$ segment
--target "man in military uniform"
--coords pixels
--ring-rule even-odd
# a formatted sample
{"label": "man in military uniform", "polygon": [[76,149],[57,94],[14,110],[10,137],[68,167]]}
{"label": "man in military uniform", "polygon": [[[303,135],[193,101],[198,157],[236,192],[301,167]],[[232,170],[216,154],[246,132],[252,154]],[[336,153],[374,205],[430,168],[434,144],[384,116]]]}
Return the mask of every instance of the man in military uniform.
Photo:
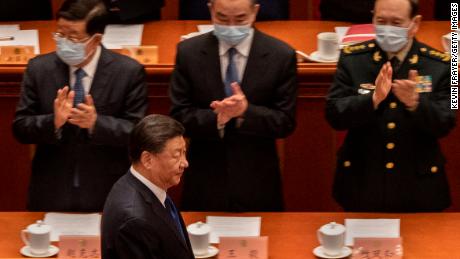
{"label": "man in military uniform", "polygon": [[450,72],[449,67],[450,57],[418,41],[414,38],[421,21],[421,16],[417,14],[418,3],[414,0],[376,0],[373,21],[376,27],[376,40],[344,48],[339,59],[336,75],[327,97],[326,116],[331,126],[338,130],[348,130],[345,142],[338,152],[336,173],[333,190],[334,199],[347,211],[439,211],[448,207],[451,203],[448,183],[444,169],[445,159],[440,150],[438,139],[448,134],[455,124],[455,113],[450,108]]}

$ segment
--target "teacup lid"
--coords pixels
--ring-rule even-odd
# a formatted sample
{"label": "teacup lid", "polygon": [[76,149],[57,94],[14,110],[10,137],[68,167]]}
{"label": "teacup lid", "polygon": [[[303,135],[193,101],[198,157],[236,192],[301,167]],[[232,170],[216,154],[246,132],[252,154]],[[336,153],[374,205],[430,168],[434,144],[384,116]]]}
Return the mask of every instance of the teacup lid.
{"label": "teacup lid", "polygon": [[339,235],[345,232],[345,226],[344,226],[341,224],[335,222],[331,222],[327,224],[322,226],[320,229],[321,232],[327,235]]}
{"label": "teacup lid", "polygon": [[200,221],[197,222],[192,224],[190,224],[187,228],[188,232],[195,235],[203,235],[209,233],[211,230],[211,228],[209,224],[204,223]]}
{"label": "teacup lid", "polygon": [[28,232],[34,234],[45,234],[50,232],[51,231],[51,227],[50,225],[46,225],[42,220],[37,220],[37,222],[28,226],[27,229]]}

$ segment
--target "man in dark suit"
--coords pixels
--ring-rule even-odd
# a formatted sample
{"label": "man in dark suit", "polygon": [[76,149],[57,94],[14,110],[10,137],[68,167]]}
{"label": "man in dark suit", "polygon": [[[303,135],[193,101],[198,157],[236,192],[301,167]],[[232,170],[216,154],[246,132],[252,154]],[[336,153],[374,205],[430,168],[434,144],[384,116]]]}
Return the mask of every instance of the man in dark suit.
{"label": "man in dark suit", "polygon": [[444,168],[445,160],[439,146],[438,139],[448,134],[455,124],[455,112],[450,109],[450,83],[449,56],[419,42],[414,38],[421,21],[421,16],[417,14],[417,2],[413,0],[377,0],[373,19],[376,26],[377,39],[344,48],[339,61],[334,81],[327,97],[326,116],[331,126],[338,130],[348,130],[345,141],[337,155],[337,164],[334,186],[334,197],[346,211],[388,211],[395,212],[428,211],[441,211],[450,205],[449,188]]}
{"label": "man in dark suit", "polygon": [[130,140],[130,155],[133,162],[131,169],[114,185],[107,199],[102,216],[102,259],[194,259],[190,243],[183,219],[166,193],[169,188],[178,184],[183,173],[188,164],[186,157],[186,143],[183,137],[184,129],[180,123],[165,115],[149,115],[134,127]]}
{"label": "man in dark suit", "polygon": [[187,136],[191,138],[189,155],[190,167],[185,177],[181,209],[192,210],[243,211],[278,211],[283,209],[283,204],[279,163],[275,140],[286,137],[293,132],[295,125],[295,112],[297,88],[295,51],[286,44],[257,30],[252,27],[259,7],[254,0],[214,0],[209,3],[215,31],[181,42],[178,47],[175,68],[170,86],[172,105],[171,115],[184,124]]}
{"label": "man in dark suit", "polygon": [[36,211],[100,211],[111,187],[128,168],[130,164],[127,150],[128,136],[134,124],[144,116],[147,107],[145,73],[143,67],[134,60],[110,51],[100,45],[105,26],[106,11],[103,3],[96,0],[69,0],[64,2],[58,13],[57,30],[54,36],[57,46],[56,52],[39,56],[30,61],[25,72],[22,87],[22,91],[13,124],[14,135],[21,143],[38,144],[32,164],[32,172],[28,197],[28,209]]}
{"label": "man in dark suit", "polygon": [[151,20],[161,20],[161,9],[164,5],[164,0],[104,0],[109,11],[110,15],[110,23],[142,23]]}

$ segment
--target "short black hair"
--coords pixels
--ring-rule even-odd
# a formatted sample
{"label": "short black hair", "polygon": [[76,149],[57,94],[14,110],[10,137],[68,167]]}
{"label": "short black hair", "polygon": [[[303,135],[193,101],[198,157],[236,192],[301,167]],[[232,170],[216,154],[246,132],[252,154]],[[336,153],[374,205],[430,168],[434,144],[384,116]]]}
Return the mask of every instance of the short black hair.
{"label": "short black hair", "polygon": [[[258,4],[258,0],[250,0],[252,5]],[[216,1],[217,0],[208,0],[210,4],[211,3],[212,3]]]}
{"label": "short black hair", "polygon": [[164,150],[167,141],[176,137],[185,135],[185,130],[181,123],[168,116],[156,114],[152,114],[145,117],[135,126],[131,133],[130,138],[129,152],[132,162],[138,162],[143,151],[147,151],[156,154],[160,153]]}
{"label": "short black hair", "polygon": [[86,31],[89,35],[93,35],[97,33],[101,33],[103,34],[108,21],[109,17],[106,7],[103,1],[99,0],[65,0],[58,11],[57,15],[57,19],[61,18],[72,21],[86,21]]}
{"label": "short black hair", "polygon": [[[408,0],[410,5],[410,18],[412,18],[416,16],[417,14],[418,16],[419,8],[419,1],[417,0]],[[375,9],[375,5],[378,0],[376,0],[374,4],[374,11]],[[374,12],[373,10],[372,12]]]}

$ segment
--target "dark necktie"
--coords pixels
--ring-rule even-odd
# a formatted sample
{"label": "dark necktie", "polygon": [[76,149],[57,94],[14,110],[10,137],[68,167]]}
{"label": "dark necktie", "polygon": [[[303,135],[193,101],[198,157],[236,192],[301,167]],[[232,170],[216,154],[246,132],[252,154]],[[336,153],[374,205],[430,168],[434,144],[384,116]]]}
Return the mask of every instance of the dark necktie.
{"label": "dark necktie", "polygon": [[397,72],[400,66],[400,62],[401,63],[397,57],[395,55],[390,61],[392,67],[394,72]]}
{"label": "dark necktie", "polygon": [[74,100],[74,106],[76,106],[80,103],[83,103],[84,101],[85,94],[82,80],[86,75],[85,71],[81,68],[79,68],[74,72],[76,77],[75,84],[74,83],[73,89],[75,93]]}
{"label": "dark necktie", "polygon": [[181,224],[179,215],[175,206],[173,202],[170,198],[171,197],[167,196],[165,201],[165,205],[166,209],[170,215],[174,222],[184,242],[185,242],[185,236],[183,232]]}
{"label": "dark necktie", "polygon": [[236,64],[234,60],[234,57],[236,53],[236,49],[232,47],[228,51],[228,64],[225,76],[225,90],[226,96],[230,96],[234,94],[233,93],[231,86],[232,83],[237,82],[237,84],[239,80],[238,77],[238,73]]}

